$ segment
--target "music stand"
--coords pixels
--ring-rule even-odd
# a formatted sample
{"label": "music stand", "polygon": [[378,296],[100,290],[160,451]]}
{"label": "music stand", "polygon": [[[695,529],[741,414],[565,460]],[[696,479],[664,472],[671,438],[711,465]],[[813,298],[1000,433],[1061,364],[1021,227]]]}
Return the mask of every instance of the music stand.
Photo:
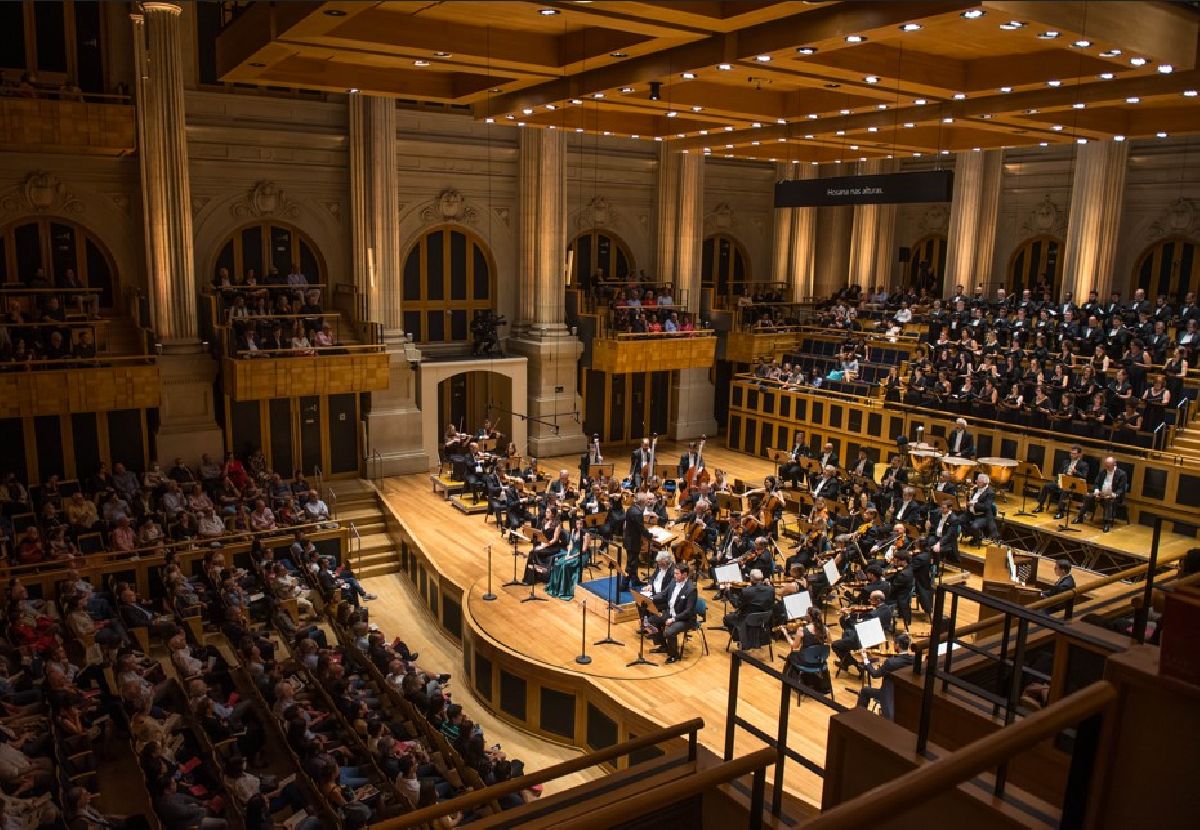
{"label": "music stand", "polygon": [[614,464],[610,462],[594,464],[589,465],[589,477],[594,480],[605,477],[612,479],[614,471]]}
{"label": "music stand", "polygon": [[511,529],[506,530],[512,546],[513,566],[513,575],[511,580],[503,584],[502,587],[523,586],[522,581],[517,578],[517,557],[522,555],[518,548],[519,540],[525,538],[517,530]]}
{"label": "music stand", "polygon": [[1030,517],[1034,514],[1026,510],[1027,490],[1031,474],[1039,480],[1045,478],[1036,463],[1025,461],[1019,462],[1015,475],[1021,477],[1023,480],[1021,491],[1022,495],[1021,508],[1013,515],[1016,517]]}
{"label": "music stand", "polygon": [[608,562],[608,590],[606,610],[606,622],[607,628],[605,637],[593,645],[610,645],[623,646],[622,642],[615,640],[612,636],[612,618],[615,601],[619,593],[619,587],[614,576],[614,559],[606,554]]}
{"label": "music stand", "polygon": [[[1087,491],[1087,483],[1082,477],[1059,474],[1058,479],[1058,486],[1060,491],[1074,495],[1085,495]],[[1064,513],[1062,525],[1056,528],[1060,533],[1081,533],[1080,529],[1070,527],[1070,496],[1068,496],[1068,510]]]}
{"label": "music stand", "polygon": [[632,591],[631,594],[637,607],[645,610],[645,615],[639,615],[639,649],[637,658],[627,664],[627,668],[638,665],[647,665],[654,666],[658,664],[644,657],[645,621],[650,615],[659,616],[659,610],[652,600],[637,591]]}

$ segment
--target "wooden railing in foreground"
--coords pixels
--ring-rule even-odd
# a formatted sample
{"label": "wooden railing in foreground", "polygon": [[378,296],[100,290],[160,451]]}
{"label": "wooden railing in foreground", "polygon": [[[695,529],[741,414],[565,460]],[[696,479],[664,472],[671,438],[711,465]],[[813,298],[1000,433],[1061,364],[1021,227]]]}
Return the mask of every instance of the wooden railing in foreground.
{"label": "wooden railing in foreground", "polygon": [[[1117,697],[1116,687],[1106,681],[1100,681],[1082,689],[1008,727],[920,767],[826,811],[800,826],[805,830],[856,830],[884,820],[891,821],[911,810],[988,770],[1005,764],[1018,754],[1070,727],[1103,713],[1113,705]],[[1080,790],[1068,803],[1086,804],[1087,783],[1091,770],[1076,770],[1073,766],[1070,787]],[[1060,826],[1078,826],[1082,821],[1082,815],[1068,815],[1069,807],[1065,807]]]}
{"label": "wooden railing in foreground", "polygon": [[[498,799],[616,759],[679,737],[688,736],[687,760],[695,762],[697,755],[697,732],[705,726],[702,719],[697,718],[600,750],[594,751],[535,772],[459,796],[436,805],[423,808],[371,826],[376,830],[395,830],[432,824],[438,819],[460,811],[465,813],[488,804]],[[774,758],[773,754],[764,765]]]}

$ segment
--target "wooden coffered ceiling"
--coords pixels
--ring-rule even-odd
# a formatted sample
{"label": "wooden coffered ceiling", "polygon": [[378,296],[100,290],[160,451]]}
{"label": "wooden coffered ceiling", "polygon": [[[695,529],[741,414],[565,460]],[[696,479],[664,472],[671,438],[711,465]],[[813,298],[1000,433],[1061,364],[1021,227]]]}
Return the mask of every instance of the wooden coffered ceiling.
{"label": "wooden coffered ceiling", "polygon": [[254,3],[247,7],[218,37],[218,63],[224,81],[360,93],[470,106],[476,117],[506,123],[672,142],[680,150],[763,160],[826,161],[1200,132],[1200,71],[1196,67],[1200,17],[1192,3],[989,0],[985,2],[760,2],[753,0],[634,2],[385,1]]}

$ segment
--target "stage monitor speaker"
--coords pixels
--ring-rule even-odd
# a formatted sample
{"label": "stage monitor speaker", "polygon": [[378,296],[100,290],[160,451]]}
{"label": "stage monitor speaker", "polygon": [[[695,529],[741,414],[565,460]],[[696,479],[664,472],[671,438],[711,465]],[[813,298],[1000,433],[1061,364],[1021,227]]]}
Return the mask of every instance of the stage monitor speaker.
{"label": "stage monitor speaker", "polygon": [[911,255],[911,248],[906,246],[901,246],[898,250],[899,261],[902,263],[906,263],[910,261]]}

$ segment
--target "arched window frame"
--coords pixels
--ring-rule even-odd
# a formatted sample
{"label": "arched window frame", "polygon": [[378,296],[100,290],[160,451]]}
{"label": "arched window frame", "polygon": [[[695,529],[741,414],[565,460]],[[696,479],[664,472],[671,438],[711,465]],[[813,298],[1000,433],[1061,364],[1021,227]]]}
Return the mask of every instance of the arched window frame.
{"label": "arched window frame", "polygon": [[[428,228],[405,253],[400,277],[405,330],[411,333],[417,343],[460,343],[469,340],[470,322],[476,312],[497,309],[497,269],[491,250],[481,237],[461,224],[447,223]],[[464,261],[464,293],[462,298],[453,298],[453,274],[452,245],[453,233],[465,236]],[[441,234],[441,297],[431,291],[429,246],[437,234]],[[477,292],[476,271],[480,261],[486,268],[486,296],[480,297]],[[414,285],[420,290],[413,292]]]}
{"label": "arched window frame", "polygon": [[[1200,241],[1188,237],[1173,235],[1159,240],[1146,247],[1138,257],[1130,278],[1127,296],[1131,296],[1138,287],[1145,288],[1147,298],[1153,301],[1160,294],[1166,295],[1173,301],[1179,301],[1190,291],[1196,291],[1200,280]],[[1163,262],[1165,256],[1170,256],[1170,266],[1166,275],[1166,286],[1163,285]]]}
{"label": "arched window frame", "polygon": [[[1062,239],[1055,236],[1042,234],[1027,238],[1017,245],[1010,256],[1005,274],[1006,288],[1011,293],[1019,295],[1024,288],[1033,288],[1038,277],[1042,274],[1050,253],[1049,244],[1057,245],[1051,282],[1051,296],[1057,296],[1062,282],[1064,253]],[[1015,270],[1019,261],[1024,262],[1022,255],[1029,257],[1034,255],[1036,249],[1038,259],[1038,267],[1031,271],[1023,265],[1023,272],[1019,276]]]}
{"label": "arched window frame", "polygon": [[[108,289],[101,295],[100,304],[101,309],[111,309],[120,297],[120,278],[112,254],[98,235],[79,222],[59,216],[32,215],[16,219],[0,230],[0,286],[19,286],[33,277],[34,272],[20,272],[17,255],[17,230],[34,224],[38,229],[38,248],[40,265],[57,284],[64,276],[55,265],[53,226],[68,226],[74,233],[74,265],[62,267],[73,267],[83,285]],[[106,270],[108,275],[91,273],[98,263],[88,257],[88,241],[92,245]]]}
{"label": "arched window frame", "polygon": [[[213,271],[214,278],[221,267],[228,267],[235,282],[243,281],[249,267],[255,269],[258,282],[263,283],[270,267],[274,264],[270,254],[272,245],[272,228],[286,230],[290,235],[287,270],[281,269],[285,275],[290,272],[290,265],[299,262],[309,284],[324,284],[328,281],[324,256],[311,237],[298,227],[286,222],[267,220],[248,223],[237,228],[226,238],[218,249],[218,254]],[[259,256],[257,262],[247,262],[246,231],[259,230]],[[317,273],[309,273],[305,262],[311,262]],[[308,249],[308,256],[304,255],[304,248]]]}
{"label": "arched window frame", "polygon": [[[572,239],[567,248],[568,252],[575,252],[575,257],[572,276],[572,285],[589,285],[591,276],[598,266],[604,269],[605,279],[609,281],[627,279],[636,273],[636,265],[630,248],[620,236],[607,228],[599,227],[584,230]],[[581,240],[589,239],[587,262],[583,262],[583,258],[579,253]],[[602,240],[608,243],[608,255],[604,261],[600,261]],[[624,274],[620,267],[622,257],[625,263]]]}
{"label": "arched window frame", "polygon": [[948,244],[948,236],[944,233],[931,233],[915,241],[910,247],[910,257],[905,269],[908,285],[916,286],[920,262],[928,256],[933,283],[930,287],[931,296],[940,296],[944,281]]}
{"label": "arched window frame", "polygon": [[[705,237],[702,244],[702,287],[715,289],[717,296],[725,297],[740,293],[742,286],[748,286],[755,282],[750,258],[744,245],[733,235],[726,233],[714,233]],[[722,242],[729,242],[729,263],[727,273],[722,274],[718,269]],[[737,275],[737,263],[740,258],[743,274]]]}

